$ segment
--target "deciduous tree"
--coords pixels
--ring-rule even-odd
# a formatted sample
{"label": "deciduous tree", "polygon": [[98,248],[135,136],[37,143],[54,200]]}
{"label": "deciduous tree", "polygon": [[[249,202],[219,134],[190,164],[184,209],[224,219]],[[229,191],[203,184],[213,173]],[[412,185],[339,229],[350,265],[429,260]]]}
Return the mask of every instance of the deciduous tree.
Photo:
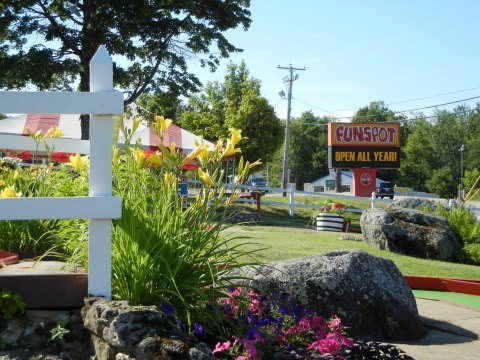
{"label": "deciduous tree", "polygon": [[303,184],[314,180],[328,173],[328,162],[327,125],[330,120],[325,117],[317,117],[310,111],[302,114],[300,118],[294,119],[291,124],[290,155],[290,165],[292,181],[296,183],[298,189],[303,189]]}
{"label": "deciduous tree", "polygon": [[[0,2],[0,36],[2,43],[0,50],[0,89],[19,89],[32,85],[41,90],[70,90],[76,82],[80,91],[89,91],[89,63],[99,45],[104,44],[114,59],[114,82],[116,87],[125,93],[125,106],[134,101],[143,93],[157,90],[185,94],[200,87],[199,79],[189,72],[186,59],[198,56],[201,64],[213,70],[217,67],[220,58],[239,50],[223,36],[226,30],[241,26],[247,29],[250,24],[249,0],[211,0],[207,1],[185,0],[178,1],[162,0],[11,0]],[[82,138],[88,137],[88,118],[82,118]]]}
{"label": "deciduous tree", "polygon": [[190,98],[185,110],[180,117],[180,124],[187,129],[212,140],[219,139],[227,137],[229,128],[236,128],[242,130],[242,136],[249,138],[248,143],[242,147],[242,153],[246,160],[254,161],[259,158],[264,162],[268,162],[283,141],[283,125],[276,115],[273,108],[265,98],[261,96],[259,80],[251,77],[244,62],[237,66],[231,63],[228,67],[223,83],[215,82],[207,84],[201,93]]}

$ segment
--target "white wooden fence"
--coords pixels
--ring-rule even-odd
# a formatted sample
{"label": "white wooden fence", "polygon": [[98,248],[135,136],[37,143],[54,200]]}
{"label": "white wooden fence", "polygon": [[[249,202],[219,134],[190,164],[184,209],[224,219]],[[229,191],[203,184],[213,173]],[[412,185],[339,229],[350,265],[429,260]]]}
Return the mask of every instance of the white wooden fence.
{"label": "white wooden fence", "polygon": [[[56,151],[90,153],[89,197],[26,198],[0,198],[0,220],[45,219],[89,219],[89,255],[88,294],[111,298],[111,219],[121,217],[121,197],[112,197],[112,131],[113,115],[123,113],[123,94],[113,91],[113,63],[103,45],[97,51],[90,64],[90,82],[91,92],[0,92],[0,113],[52,113],[75,114],[91,114],[90,127],[90,141],[58,139],[49,139],[49,146],[54,146]],[[0,148],[35,150],[36,146],[32,138],[13,135],[0,135]],[[44,150],[41,145],[40,150]]]}
{"label": "white wooden fence", "polygon": [[[320,209],[319,205],[296,203],[295,199],[301,196],[309,195],[327,198],[333,198],[358,199],[360,198],[352,195],[334,193],[314,192],[300,191],[295,189],[294,184],[287,190],[279,188],[259,187],[248,185],[243,185],[239,186],[231,183],[223,183],[228,188],[238,187],[249,191],[253,191],[257,190],[261,191],[265,191],[270,194],[275,193],[279,194],[285,192],[289,200],[284,202],[276,201],[269,201],[267,196],[261,199],[261,204],[279,206],[288,207],[290,216],[294,218],[295,208],[303,208]],[[237,199],[236,202],[256,203],[256,200],[244,199]],[[361,213],[363,209],[357,209],[347,208],[347,212]],[[394,200],[386,199],[373,199],[377,202],[391,202]],[[201,184],[201,182],[197,180],[191,180],[187,182],[195,185],[194,186]],[[369,199],[368,197],[363,199]]]}

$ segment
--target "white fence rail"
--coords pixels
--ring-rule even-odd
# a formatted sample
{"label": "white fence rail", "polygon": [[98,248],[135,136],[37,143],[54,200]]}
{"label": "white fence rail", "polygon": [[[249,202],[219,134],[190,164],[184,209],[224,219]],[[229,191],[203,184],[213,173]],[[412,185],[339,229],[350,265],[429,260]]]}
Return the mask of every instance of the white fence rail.
{"label": "white fence rail", "polygon": [[[90,93],[28,92],[0,92],[0,113],[45,113],[90,114],[90,141],[55,139],[50,139],[50,145],[55,146],[55,151],[90,153],[89,197],[48,198],[18,198],[0,199],[0,220],[27,219],[73,219],[84,218],[89,219],[89,257],[88,294],[111,298],[111,219],[121,217],[121,198],[112,196],[112,130],[113,116],[123,113],[123,95],[113,91],[113,63],[103,45],[97,51],[90,64]],[[0,135],[0,148],[24,150],[35,150],[36,146],[32,138],[13,135]],[[43,145],[38,149],[43,150]]]}
{"label": "white fence rail", "polygon": [[[300,196],[310,195],[327,198],[332,197],[348,199],[358,199],[358,197],[351,195],[332,193],[309,192],[296,190],[293,186],[286,190],[280,188],[260,187],[245,185],[237,185],[229,183],[223,184],[228,188],[234,188],[236,187],[250,191],[264,191],[270,194],[275,193],[281,194],[286,193],[288,200],[284,202],[274,201],[268,201],[268,196],[261,199],[261,204],[279,206],[288,207],[290,216],[294,218],[295,208],[303,208],[320,209],[319,205],[296,203],[294,200]],[[256,203],[256,200],[246,199],[238,199],[237,202]],[[363,209],[357,209],[347,208],[347,212],[361,213]],[[391,202],[394,200],[388,199],[375,199],[375,202]],[[197,180],[189,181],[189,183],[196,185],[201,182]]]}

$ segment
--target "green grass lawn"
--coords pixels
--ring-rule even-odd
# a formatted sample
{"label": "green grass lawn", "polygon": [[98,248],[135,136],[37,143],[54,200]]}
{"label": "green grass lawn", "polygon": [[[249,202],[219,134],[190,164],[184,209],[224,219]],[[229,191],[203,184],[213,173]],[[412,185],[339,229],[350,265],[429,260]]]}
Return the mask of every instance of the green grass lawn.
{"label": "green grass lawn", "polygon": [[[278,225],[276,226],[244,226],[232,228],[230,236],[234,237],[233,243],[237,244],[242,243],[245,250],[256,250],[256,259],[261,262],[268,262],[305,257],[340,250],[353,250],[357,249],[364,250],[374,255],[390,259],[394,262],[404,275],[415,275],[480,280],[480,266],[461,264],[416,258],[397,254],[373,248],[360,241],[354,241],[340,240],[340,233],[319,231],[304,228]],[[362,234],[352,234],[352,235],[362,240]]]}

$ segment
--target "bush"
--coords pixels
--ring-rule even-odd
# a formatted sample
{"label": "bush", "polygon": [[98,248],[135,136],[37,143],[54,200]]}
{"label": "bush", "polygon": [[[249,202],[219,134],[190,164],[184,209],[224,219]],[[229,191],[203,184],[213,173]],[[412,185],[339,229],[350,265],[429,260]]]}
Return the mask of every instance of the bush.
{"label": "bush", "polygon": [[450,227],[457,237],[463,249],[463,253],[467,257],[467,261],[477,264],[480,264],[479,254],[480,244],[480,224],[475,216],[464,206],[453,206],[449,212],[439,204],[437,212],[446,218]]}

